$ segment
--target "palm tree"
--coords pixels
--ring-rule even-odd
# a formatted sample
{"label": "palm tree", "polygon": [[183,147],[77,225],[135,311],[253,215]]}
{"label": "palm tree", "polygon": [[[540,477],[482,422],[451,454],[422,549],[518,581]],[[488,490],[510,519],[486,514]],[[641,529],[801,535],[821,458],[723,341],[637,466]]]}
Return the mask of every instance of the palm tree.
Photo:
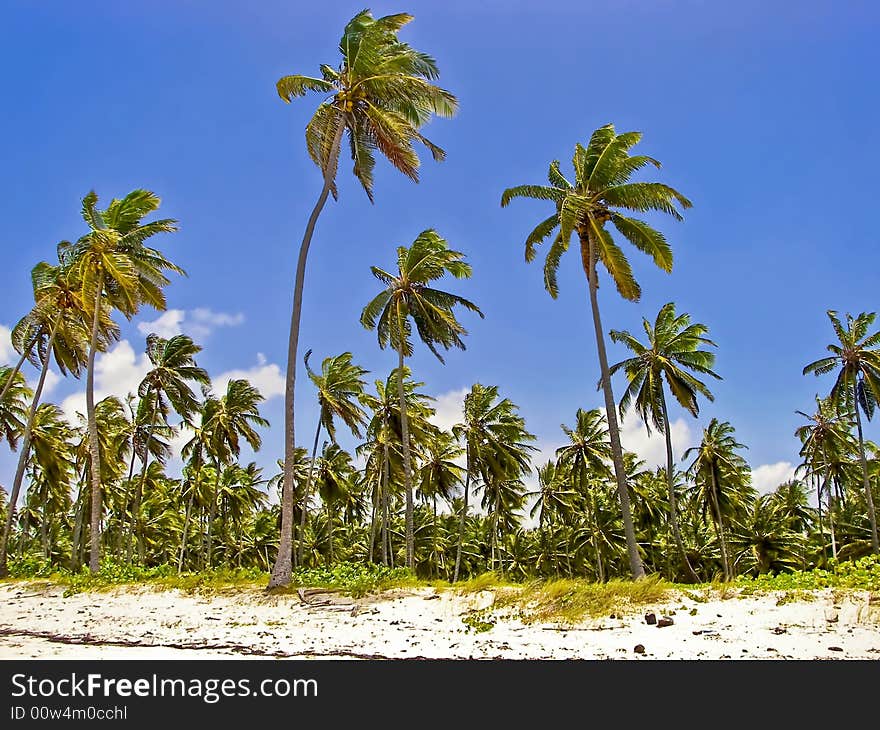
{"label": "palm tree", "polygon": [[828,314],[840,344],[829,344],[826,349],[833,354],[805,366],[803,374],[812,373],[818,376],[839,368],[838,376],[830,394],[835,403],[845,405],[854,411],[859,445],[859,455],[871,534],[871,549],[874,554],[880,554],[880,542],[869,477],[861,418],[861,411],[870,421],[880,395],[880,331],[868,334],[877,313],[861,313],[855,319],[847,313],[845,328],[835,311],[829,309]]}
{"label": "palm tree", "polygon": [[323,173],[323,187],[307,223],[298,255],[288,349],[285,403],[285,466],[281,505],[282,519],[279,552],[268,587],[284,585],[290,582],[294,499],[293,453],[296,447],[294,420],[294,399],[298,341],[307,255],[318,218],[330,193],[337,197],[336,176],[342,137],[348,131],[354,173],[372,201],[373,172],[376,149],[399,171],[417,182],[419,159],[413,148],[413,141],[419,141],[430,150],[435,160],[442,160],[446,154],[418,131],[434,114],[449,118],[457,110],[457,100],[452,94],[430,83],[440,75],[433,58],[398,40],[397,32],[414,18],[406,13],[375,18],[366,10],[359,13],[346,25],[339,46],[341,59],[337,69],[321,64],[321,78],[296,75],[282,77],[277,83],[277,91],[285,103],[313,91],[329,95],[318,107],[306,128],[306,145],[311,158]]}
{"label": "palm tree", "polygon": [[351,456],[336,443],[326,443],[318,463],[316,482],[321,499],[325,506],[327,519],[325,539],[328,546],[327,558],[328,564],[332,564],[334,557],[333,549],[335,514],[337,507],[348,502],[352,487],[354,475],[354,469],[351,463]]}
{"label": "palm tree", "polygon": [[[383,349],[390,344],[398,353],[398,370],[403,371],[406,357],[413,355],[411,318],[415,324],[419,337],[440,361],[445,362],[437,347],[466,349],[462,338],[467,332],[455,317],[453,310],[457,304],[483,317],[479,307],[463,297],[430,287],[431,283],[440,279],[447,273],[458,279],[471,277],[471,267],[463,261],[463,253],[449,249],[446,241],[435,230],[427,229],[418,235],[410,247],[397,247],[397,276],[377,267],[371,267],[372,274],[386,287],[363,309],[360,322],[368,329],[377,329],[379,345]],[[406,405],[402,379],[398,379],[398,393],[401,416],[406,504],[405,522],[406,526],[407,567],[414,568],[412,469]]]}
{"label": "palm tree", "polygon": [[575,179],[574,185],[562,175],[558,161],[552,162],[549,169],[549,186],[526,185],[505,189],[501,201],[502,208],[517,196],[552,201],[556,211],[536,226],[525,241],[525,259],[530,262],[536,255],[536,247],[558,229],[548,253],[544,268],[545,288],[554,299],[558,293],[556,274],[561,257],[569,247],[571,236],[576,233],[580,244],[581,262],[588,284],[615,473],[626,537],[631,573],[635,579],[644,576],[633,527],[617,418],[597,297],[598,283],[598,262],[602,263],[622,297],[638,302],[641,292],[624,252],[618,247],[606,225],[610,221],[621,235],[640,250],[652,256],[655,263],[665,271],[671,271],[673,260],[671,248],[662,234],[643,221],[625,216],[618,210],[659,211],[681,219],[676,204],[684,208],[690,207],[690,201],[674,189],[662,183],[650,182],[630,182],[631,175],[647,165],[659,166],[659,162],[648,156],[629,154],[629,150],[642,138],[639,132],[616,133],[610,123],[594,132],[587,147],[577,144],[573,160]]}
{"label": "palm tree", "polygon": [[[245,440],[254,451],[258,451],[263,441],[255,428],[268,426],[269,422],[259,415],[258,404],[264,400],[258,389],[244,379],[232,379],[227,384],[226,392],[218,399],[209,398],[204,405],[207,415],[207,449],[213,458],[216,474],[221,474],[221,464],[229,462],[240,455],[241,441]],[[212,528],[216,513],[217,497],[216,492],[211,496],[208,526],[207,565],[211,568],[212,562],[213,532]]]}
{"label": "palm tree", "polygon": [[3,396],[0,400],[0,440],[5,439],[14,452],[17,448],[19,436],[23,433],[27,419],[28,411],[27,400],[32,397],[32,392],[28,386],[22,374],[7,366],[2,366],[0,370],[0,381],[3,385]]}
{"label": "palm tree", "polygon": [[727,422],[720,422],[714,417],[704,431],[700,445],[689,449],[684,453],[683,458],[687,459],[690,454],[694,454],[694,460],[688,468],[688,473],[693,477],[700,494],[700,501],[708,508],[720,542],[724,580],[728,582],[733,576],[733,565],[729,554],[724,527],[724,516],[730,512],[729,505],[733,504],[737,490],[741,490],[747,483],[747,473],[748,467],[744,459],[735,451],[746,447],[735,440],[733,427]]}
{"label": "palm tree", "polygon": [[431,567],[435,567],[438,563],[437,534],[437,512],[438,498],[451,503],[458,488],[463,482],[464,469],[456,461],[465,451],[457,444],[454,434],[444,431],[438,431],[435,437],[431,439],[427,443],[423,462],[419,474],[419,485],[417,491],[421,499],[432,504],[432,546]]}
{"label": "palm tree", "polygon": [[611,330],[611,341],[623,343],[635,356],[613,365],[609,371],[612,376],[622,368],[627,376],[628,386],[619,405],[621,419],[633,402],[650,435],[651,423],[664,434],[666,445],[666,468],[669,499],[669,516],[677,549],[691,581],[699,581],[687,557],[679,526],[674,484],[674,459],[664,381],[679,404],[696,418],[699,414],[698,393],[713,402],[714,397],[705,384],[688,371],[721,379],[712,369],[715,355],[701,347],[716,345],[706,335],[709,329],[703,324],[691,322],[690,315],[683,313],[676,316],[675,303],[669,302],[660,309],[653,326],[644,318],[643,325],[648,342],[645,346],[627,331]]}
{"label": "palm tree", "polygon": [[536,438],[526,430],[524,418],[518,414],[518,406],[508,398],[500,399],[498,386],[485,386],[476,382],[464,398],[463,421],[453,427],[454,435],[465,444],[466,458],[465,486],[459,519],[459,530],[453,581],[457,581],[460,570],[469,498],[470,487],[475,477],[482,478],[485,487],[490,483],[518,477],[530,471],[530,453],[535,449],[530,443]]}
{"label": "palm tree", "polygon": [[146,353],[152,367],[139,384],[138,393],[144,410],[148,411],[146,435],[142,453],[143,457],[141,476],[135,495],[129,530],[129,557],[131,552],[131,536],[135,534],[136,517],[139,513],[155,429],[163,426],[170,431],[168,424],[171,409],[188,423],[199,409],[200,403],[189,383],[195,383],[207,389],[210,385],[210,378],[207,371],[197,365],[194,357],[202,350],[188,335],[180,334],[165,340],[152,332],[146,339]]}
{"label": "palm tree", "polygon": [[537,469],[538,483],[539,489],[526,495],[528,497],[537,497],[528,515],[533,519],[537,514],[539,530],[551,526],[572,512],[572,499],[577,493],[568,487],[569,472],[565,467],[549,459],[545,464]]}
{"label": "palm tree", "polygon": [[[301,501],[299,535],[303,535],[305,527],[307,507],[311,492],[314,467],[321,430],[325,428],[333,443],[336,443],[335,418],[340,418],[356,438],[361,438],[361,428],[367,421],[366,414],[359,404],[364,398],[364,376],[368,371],[352,363],[352,355],[349,351],[323,360],[320,375],[311,370],[308,363],[311,349],[305,354],[304,363],[309,376],[318,391],[319,414],[308,474]],[[304,545],[300,539],[298,557],[298,564],[302,565]]]}
{"label": "palm tree", "polygon": [[[800,454],[803,460],[797,470],[806,472],[807,478],[812,478],[816,484],[819,530],[823,531],[822,518],[822,497],[824,493],[827,499],[829,528],[833,557],[837,559],[837,545],[834,520],[834,491],[839,499],[843,494],[834,488],[840,483],[834,476],[839,476],[841,468],[848,468],[850,464],[850,456],[856,452],[857,444],[850,430],[851,414],[847,412],[840,412],[830,398],[820,399],[816,396],[816,410],[814,414],[807,414],[801,411],[795,411],[810,422],[796,429],[795,435],[802,443]],[[825,552],[824,539],[822,548]]]}
{"label": "palm tree", "polygon": [[81,288],[81,299],[86,315],[92,320],[88,352],[86,394],[87,418],[92,448],[91,461],[91,520],[90,570],[94,573],[99,569],[101,496],[100,483],[100,459],[94,397],[95,355],[99,347],[100,324],[104,302],[130,319],[144,303],[162,311],[166,305],[162,288],[169,283],[165,271],[184,272],[168,260],[159,251],[143,245],[155,234],[176,231],[176,221],[165,219],[144,223],[142,219],[159,208],[160,200],[156,195],[146,190],[135,190],[120,200],[114,198],[103,212],[97,209],[97,195],[92,191],[82,200],[82,215],[90,230],[74,244],[61,243],[59,249],[63,264],[73,266]]}

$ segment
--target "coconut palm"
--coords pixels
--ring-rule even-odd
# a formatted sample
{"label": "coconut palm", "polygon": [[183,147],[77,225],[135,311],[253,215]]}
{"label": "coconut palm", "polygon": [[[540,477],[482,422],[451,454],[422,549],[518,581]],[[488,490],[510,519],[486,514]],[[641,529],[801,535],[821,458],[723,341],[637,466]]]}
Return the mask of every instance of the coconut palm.
{"label": "coconut palm", "polygon": [[[362,310],[361,323],[368,329],[376,329],[380,348],[390,345],[398,353],[398,370],[403,371],[406,357],[413,354],[411,318],[421,340],[440,361],[445,362],[437,347],[466,349],[462,338],[467,332],[456,318],[453,309],[457,305],[483,316],[479,308],[467,299],[429,286],[447,273],[458,279],[471,277],[471,267],[464,262],[462,253],[449,248],[447,242],[435,230],[427,229],[418,235],[409,248],[401,246],[397,250],[397,275],[376,267],[371,267],[372,274],[386,287]],[[412,469],[406,405],[402,379],[398,379],[398,393],[401,417],[406,505],[405,519],[406,523],[407,567],[414,568]]]}
{"label": "coconut palm", "polygon": [[[317,389],[319,408],[319,414],[308,473],[301,500],[299,534],[304,532],[308,502],[311,494],[314,467],[320,435],[323,426],[334,444],[336,440],[335,418],[342,420],[356,438],[361,438],[361,428],[367,421],[367,415],[360,405],[364,398],[364,376],[368,371],[352,363],[352,355],[349,351],[323,360],[320,374],[312,371],[308,362],[311,354],[311,349],[305,354],[304,363],[309,377]],[[304,545],[300,540],[297,563],[302,565]]]}
{"label": "coconut palm", "polygon": [[502,207],[518,197],[546,200],[554,204],[555,212],[536,226],[525,241],[525,259],[530,262],[536,255],[536,246],[552,236],[552,244],[548,252],[544,268],[544,284],[549,294],[554,298],[558,295],[557,270],[562,256],[568,248],[573,234],[577,234],[583,270],[587,278],[612,451],[612,457],[626,536],[631,573],[635,579],[644,575],[633,528],[617,419],[598,302],[598,263],[602,264],[621,295],[629,301],[638,301],[641,293],[625,254],[618,246],[606,225],[610,222],[621,236],[650,256],[662,270],[671,271],[673,261],[672,251],[664,236],[644,221],[623,215],[620,211],[659,211],[680,219],[677,206],[690,207],[690,201],[673,188],[661,183],[629,181],[636,171],[648,165],[659,167],[659,162],[648,156],[629,154],[629,150],[642,138],[639,132],[616,133],[610,124],[595,130],[586,148],[576,145],[573,161],[574,183],[569,182],[562,173],[558,161],[552,162],[549,169],[549,186],[526,185],[505,189],[501,201]]}
{"label": "coconut palm", "polygon": [[630,405],[634,405],[649,434],[652,424],[664,434],[666,446],[666,468],[669,504],[669,517],[677,549],[690,580],[694,582],[700,581],[688,560],[678,522],[678,513],[674,485],[675,460],[673,454],[670,424],[664,384],[683,408],[696,418],[699,413],[698,394],[713,402],[714,397],[705,384],[689,371],[721,379],[713,370],[714,354],[702,348],[716,345],[706,336],[709,328],[699,323],[692,323],[688,313],[676,314],[674,303],[669,302],[660,309],[653,325],[643,318],[643,323],[648,345],[643,344],[627,331],[611,330],[611,341],[623,343],[635,355],[612,366],[609,371],[611,375],[622,369],[626,374],[628,385],[618,407],[622,419]]}
{"label": "coconut palm", "polygon": [[[202,349],[187,335],[179,334],[167,339],[152,333],[146,337],[146,354],[152,367],[143,378],[138,387],[138,395],[141,400],[141,411],[150,414],[141,422],[146,423],[145,441],[143,445],[141,476],[135,493],[129,532],[129,557],[131,553],[131,538],[136,532],[136,517],[139,513],[151,453],[156,429],[164,429],[169,437],[175,435],[168,422],[172,410],[186,422],[190,421],[200,407],[200,402],[190,384],[197,384],[205,388],[210,387],[210,378],[207,371],[197,365],[195,357]],[[156,454],[163,465],[167,451],[160,450]]]}
{"label": "coconut palm", "polygon": [[[219,398],[208,398],[204,405],[206,416],[206,450],[213,458],[216,475],[221,473],[221,464],[227,464],[240,455],[242,439],[256,452],[261,447],[262,439],[256,428],[269,426],[269,422],[260,416],[258,406],[264,399],[258,389],[245,379],[233,379],[228,381],[225,393]],[[210,500],[208,524],[207,555],[207,564],[209,568],[212,564],[213,530],[217,504],[216,489]]]}
{"label": "coconut palm", "polygon": [[330,193],[337,197],[336,175],[343,134],[348,132],[354,174],[372,200],[373,172],[376,149],[399,171],[417,182],[419,159],[413,148],[414,140],[424,144],[438,161],[443,159],[445,152],[424,137],[419,130],[434,115],[449,117],[457,110],[457,101],[453,95],[431,83],[440,74],[434,59],[397,39],[397,32],[414,18],[406,13],[374,18],[367,9],[357,14],[346,26],[339,44],[341,59],[337,67],[320,65],[321,79],[299,75],[283,76],[277,83],[277,91],[285,103],[313,91],[327,95],[306,126],[306,145],[310,156],[322,172],[323,182],[320,194],[307,223],[298,255],[288,347],[285,404],[285,461],[286,466],[282,490],[282,519],[279,552],[268,587],[285,585],[290,581],[294,499],[293,453],[296,446],[294,423],[294,399],[298,341],[307,255],[318,218]]}
{"label": "coconut palm", "polygon": [[156,250],[144,244],[156,234],[176,231],[176,221],[165,219],[144,223],[143,218],[159,209],[160,201],[156,195],[146,190],[134,190],[122,199],[113,199],[104,211],[97,209],[98,196],[92,191],[82,199],[82,216],[90,230],[74,244],[61,243],[59,250],[63,265],[71,265],[81,288],[81,301],[91,325],[87,364],[86,403],[88,424],[93,452],[91,456],[91,527],[90,570],[95,573],[99,569],[101,496],[100,485],[100,459],[94,397],[95,355],[99,348],[100,326],[103,306],[111,307],[130,319],[145,303],[161,311],[166,305],[162,288],[169,283],[166,272],[185,273]]}
{"label": "coconut palm", "polygon": [[[857,452],[857,443],[850,430],[853,414],[838,409],[830,398],[820,399],[816,396],[816,411],[812,414],[795,411],[810,422],[796,429],[795,434],[802,444],[800,455],[803,460],[797,471],[814,480],[816,487],[819,529],[823,531],[822,516],[822,499],[824,494],[827,501],[829,526],[833,558],[837,558],[837,544],[835,532],[833,503],[835,497],[843,499],[841,471],[851,468],[850,456]],[[826,547],[823,540],[823,552]]]}
{"label": "coconut palm", "polygon": [[464,451],[457,443],[454,434],[444,431],[438,431],[435,437],[430,439],[426,446],[423,462],[419,472],[418,497],[432,505],[432,521],[431,566],[433,571],[439,561],[437,526],[438,498],[450,504],[459,486],[463,484],[464,470],[456,461],[463,455]]}
{"label": "coconut palm", "polygon": [[880,330],[870,334],[868,333],[876,318],[876,313],[862,313],[853,318],[850,314],[846,314],[846,327],[840,320],[837,313],[831,309],[827,313],[840,343],[830,344],[826,349],[833,354],[805,366],[803,374],[812,373],[818,376],[838,369],[838,375],[830,394],[833,401],[854,411],[859,447],[859,456],[870,531],[871,549],[874,554],[880,554],[880,542],[869,476],[861,416],[862,411],[868,420],[872,418],[880,392]]}
{"label": "coconut palm", "polygon": [[453,581],[457,581],[460,572],[470,488],[476,478],[481,479],[485,488],[508,479],[515,479],[531,471],[530,454],[535,450],[531,443],[536,437],[526,430],[524,418],[518,414],[518,406],[508,398],[500,399],[498,386],[485,386],[476,382],[464,398],[463,421],[453,427],[454,435],[465,444],[466,460],[465,486],[459,519],[459,530]]}
{"label": "coconut palm", "polygon": [[28,401],[34,396],[22,374],[7,366],[2,366],[0,370],[0,381],[3,385],[3,396],[0,400],[0,440],[5,440],[13,452],[17,449],[19,437],[24,431],[28,415]]}
{"label": "coconut palm", "polygon": [[549,459],[545,464],[537,469],[538,484],[539,489],[526,495],[528,497],[537,497],[528,515],[534,519],[537,514],[539,528],[550,526],[569,515],[572,508],[572,498],[577,494],[575,490],[568,488],[569,472],[564,466]]}
{"label": "coconut palm", "polygon": [[720,542],[724,580],[728,582],[733,576],[733,564],[729,552],[724,527],[725,519],[733,510],[737,496],[748,483],[748,466],[737,450],[747,448],[735,440],[733,427],[727,422],[720,422],[714,417],[705,429],[699,446],[690,448],[682,456],[686,459],[693,453],[694,458],[688,469],[688,474],[694,479],[699,495],[699,501],[709,512]]}

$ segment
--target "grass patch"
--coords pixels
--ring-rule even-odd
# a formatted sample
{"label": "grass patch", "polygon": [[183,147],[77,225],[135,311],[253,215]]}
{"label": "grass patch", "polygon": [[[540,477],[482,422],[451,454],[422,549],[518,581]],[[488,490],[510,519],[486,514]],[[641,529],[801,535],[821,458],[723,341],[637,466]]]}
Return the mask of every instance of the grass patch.
{"label": "grass patch", "polygon": [[829,569],[816,569],[809,571],[798,571],[773,575],[767,574],[754,577],[746,576],[739,577],[733,584],[745,595],[775,591],[790,591],[799,592],[819,590],[829,588],[847,591],[856,590],[865,590],[871,592],[880,592],[880,559],[876,556],[867,556],[855,561],[832,563]]}
{"label": "grass patch", "polygon": [[547,582],[537,582],[496,593],[496,608],[513,608],[524,623],[541,622],[554,622],[572,624],[591,618],[631,613],[646,605],[661,602],[669,598],[673,585],[657,577],[650,577],[637,581],[613,580],[603,584],[573,579],[560,579]]}

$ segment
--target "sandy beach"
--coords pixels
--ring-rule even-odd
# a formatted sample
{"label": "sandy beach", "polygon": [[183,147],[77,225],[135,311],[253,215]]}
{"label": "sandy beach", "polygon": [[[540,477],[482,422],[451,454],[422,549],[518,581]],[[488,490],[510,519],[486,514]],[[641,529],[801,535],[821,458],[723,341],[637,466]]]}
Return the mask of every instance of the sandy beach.
{"label": "sandy beach", "polygon": [[[880,607],[865,593],[836,594],[817,590],[807,601],[782,594],[724,598],[677,594],[663,603],[572,625],[525,623],[515,616],[491,610],[495,596],[490,590],[466,595],[430,588],[396,591],[358,599],[320,591],[270,597],[256,589],[209,595],[191,594],[145,587],[126,587],[99,593],[80,593],[65,597],[63,587],[31,582],[0,584],[0,659],[109,658],[119,659],[288,658],[561,659],[880,659]],[[476,616],[484,623],[482,632],[462,620]],[[648,623],[647,613],[653,613],[658,623]]]}

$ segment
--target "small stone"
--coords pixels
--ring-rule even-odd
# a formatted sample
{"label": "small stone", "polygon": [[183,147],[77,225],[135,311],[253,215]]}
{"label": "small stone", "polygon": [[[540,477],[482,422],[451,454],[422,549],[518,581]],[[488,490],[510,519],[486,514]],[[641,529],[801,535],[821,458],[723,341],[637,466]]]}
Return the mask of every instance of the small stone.
{"label": "small stone", "polygon": [[674,625],[673,619],[667,616],[663,616],[657,623],[657,627],[662,628]]}
{"label": "small stone", "polygon": [[836,646],[832,646],[828,647],[828,651],[843,652],[843,648]]}
{"label": "small stone", "polygon": [[657,623],[657,619],[655,613],[645,613],[645,622],[649,625],[653,625]]}
{"label": "small stone", "polygon": [[645,649],[644,645],[640,644],[638,644],[634,647],[633,651],[637,654],[645,654]]}

